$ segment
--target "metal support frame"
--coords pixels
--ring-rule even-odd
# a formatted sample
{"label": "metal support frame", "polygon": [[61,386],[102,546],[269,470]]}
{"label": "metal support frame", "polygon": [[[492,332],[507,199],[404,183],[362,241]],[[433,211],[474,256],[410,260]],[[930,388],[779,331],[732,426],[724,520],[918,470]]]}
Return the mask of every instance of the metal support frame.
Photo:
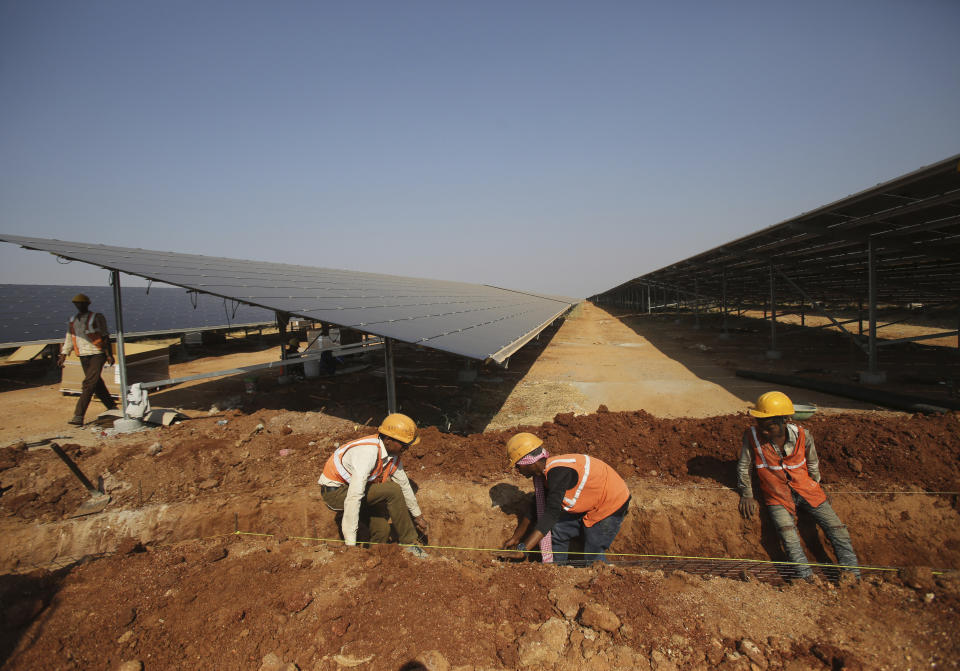
{"label": "metal support frame", "polygon": [[[821,311],[831,322],[835,326],[841,330],[845,334],[859,347],[866,353],[866,347],[856,338],[858,337],[843,327],[843,323],[850,323],[848,322],[839,322],[825,310],[821,309]],[[782,271],[778,270],[778,274],[792,287],[811,302],[811,306],[815,305],[815,301],[801,287]]]}
{"label": "metal support frame", "polygon": [[694,300],[695,322],[694,329],[700,329],[700,306],[699,283],[698,278],[694,277]]}
{"label": "metal support frame", "polygon": [[393,338],[384,338],[385,371],[387,398],[387,407],[388,415],[397,412],[397,406],[393,342]]}
{"label": "metal support frame", "polygon": [[868,370],[871,375],[876,375],[878,371],[877,330],[877,301],[876,252],[874,240],[871,236],[868,240],[868,315],[869,321]]}
{"label": "metal support frame", "polygon": [[776,270],[772,262],[769,263],[769,296],[770,318],[770,348],[766,353],[767,359],[777,359],[781,358],[781,352],[777,349],[776,334],[776,326],[777,322],[776,315],[776,303],[775,276]]}
{"label": "metal support frame", "polygon": [[652,292],[651,287],[648,283],[646,286],[647,302],[647,313],[648,315],[652,314]]}
{"label": "metal support frame", "polygon": [[868,371],[861,371],[860,376],[861,383],[878,384],[886,381],[886,375],[878,367],[877,326],[877,255],[875,238],[869,237],[867,243],[867,260],[869,335],[867,347],[868,363]]}
{"label": "metal support frame", "polygon": [[124,335],[120,275],[119,270],[111,270],[111,283],[113,290],[114,306],[116,318],[117,334],[117,365],[119,366],[120,384],[120,396],[122,415],[123,419],[127,419],[127,374],[125,358]]}

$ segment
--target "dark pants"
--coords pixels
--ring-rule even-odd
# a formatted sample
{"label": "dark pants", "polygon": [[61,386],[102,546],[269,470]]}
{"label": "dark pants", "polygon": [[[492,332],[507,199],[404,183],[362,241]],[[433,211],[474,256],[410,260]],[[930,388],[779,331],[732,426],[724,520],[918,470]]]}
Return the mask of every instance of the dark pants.
{"label": "dark pants", "polygon": [[101,377],[101,372],[106,360],[106,354],[91,355],[79,357],[85,375],[80,396],[75,407],[74,419],[82,419],[94,394],[109,409],[115,408],[116,404],[113,399]]}
{"label": "dark pants", "polygon": [[552,538],[552,548],[555,564],[568,564],[568,552],[571,540],[582,535],[584,539],[584,553],[581,559],[589,564],[595,561],[606,561],[605,553],[609,548],[619,531],[628,508],[626,503],[622,509],[591,526],[587,527],[583,522],[583,514],[562,513],[559,519],[551,530]]}

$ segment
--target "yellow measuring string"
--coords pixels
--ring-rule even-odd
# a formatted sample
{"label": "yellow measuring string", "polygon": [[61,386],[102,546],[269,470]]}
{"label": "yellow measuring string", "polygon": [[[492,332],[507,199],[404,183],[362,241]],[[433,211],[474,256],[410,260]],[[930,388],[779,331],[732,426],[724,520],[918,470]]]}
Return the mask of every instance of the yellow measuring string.
{"label": "yellow measuring string", "polygon": [[[756,559],[744,559],[724,557],[712,557],[654,554],[620,553],[607,552],[605,556],[662,559],[705,560],[791,566],[805,566],[829,568],[852,569],[850,566],[834,564],[779,561]],[[501,548],[491,548],[437,545],[417,545],[425,549],[468,551],[497,553],[508,551]],[[345,544],[345,540],[302,536],[284,535],[286,539]],[[898,571],[898,567],[880,567],[859,565],[855,568],[861,570],[884,571]],[[233,535],[265,537],[274,537],[281,534],[273,534],[253,532],[235,531]],[[576,552],[570,551],[567,555],[584,555],[597,553]],[[385,545],[389,543],[366,542],[371,545]],[[537,549],[522,551],[526,553],[540,552]],[[414,544],[397,544],[404,547],[411,546]],[[934,574],[941,574],[935,570]]]}

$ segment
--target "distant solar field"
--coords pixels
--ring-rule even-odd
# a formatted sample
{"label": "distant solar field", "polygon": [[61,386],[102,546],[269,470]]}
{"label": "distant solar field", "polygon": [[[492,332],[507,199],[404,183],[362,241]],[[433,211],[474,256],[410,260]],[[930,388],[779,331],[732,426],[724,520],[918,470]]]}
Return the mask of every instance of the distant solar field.
{"label": "distant solar field", "polygon": [[[179,330],[187,330],[275,321],[274,314],[267,310],[233,303],[213,296],[192,294],[181,288],[152,286],[148,294],[145,287],[124,287],[122,292],[125,335],[130,335]],[[3,311],[0,320],[0,347],[63,339],[69,317],[76,313],[70,299],[77,293],[84,293],[91,298],[91,310],[105,314],[111,332],[116,333],[112,288],[106,287],[44,285],[22,285],[0,284],[0,303]]]}

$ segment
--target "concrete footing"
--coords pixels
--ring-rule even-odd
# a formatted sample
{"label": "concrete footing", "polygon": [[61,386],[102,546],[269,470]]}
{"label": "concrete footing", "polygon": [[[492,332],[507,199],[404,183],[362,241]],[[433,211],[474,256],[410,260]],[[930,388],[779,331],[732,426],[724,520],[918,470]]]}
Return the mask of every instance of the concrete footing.
{"label": "concrete footing", "polygon": [[119,433],[125,433],[137,431],[145,427],[144,423],[137,419],[129,418],[121,418],[114,421],[114,429]]}
{"label": "concrete footing", "polygon": [[873,372],[869,371],[861,371],[859,375],[859,379],[862,384],[881,384],[886,382],[887,378],[885,371],[877,371]]}

